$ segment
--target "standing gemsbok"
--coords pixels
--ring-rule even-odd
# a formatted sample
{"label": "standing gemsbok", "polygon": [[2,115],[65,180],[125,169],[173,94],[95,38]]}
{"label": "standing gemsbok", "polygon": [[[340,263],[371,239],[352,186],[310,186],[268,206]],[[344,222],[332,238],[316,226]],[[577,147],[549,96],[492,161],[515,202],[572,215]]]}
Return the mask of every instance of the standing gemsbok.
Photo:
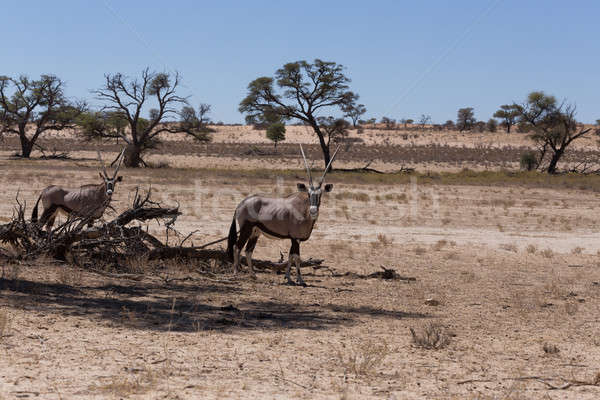
{"label": "standing gemsbok", "polygon": [[[309,166],[300,144],[301,151],[308,175],[310,187],[308,189],[304,183],[297,183],[298,192],[284,198],[275,198],[253,195],[246,198],[240,203],[236,209],[229,233],[228,240],[228,255],[234,264],[234,271],[237,273],[239,267],[241,250],[246,244],[245,251],[247,263],[252,274],[254,274],[252,263],[252,253],[261,234],[271,238],[291,240],[286,276],[287,283],[293,284],[290,275],[292,261],[296,266],[298,284],[305,286],[300,271],[300,258],[299,243],[309,239],[318,217],[322,193],[332,191],[333,184],[323,185],[325,177],[340,147],[338,147],[328,164],[318,185],[314,186]],[[236,232],[236,221],[239,227],[239,237]]]}
{"label": "standing gemsbok", "polygon": [[83,217],[90,218],[89,225],[91,226],[94,220],[101,218],[105,210],[109,205],[116,183],[122,180],[122,176],[117,176],[124,156],[124,149],[118,157],[117,166],[112,176],[108,175],[105,165],[99,151],[98,157],[102,165],[103,172],[99,173],[103,181],[101,184],[90,184],[84,185],[77,189],[70,190],[54,185],[46,187],[40,195],[34,207],[31,218],[32,222],[37,222],[38,216],[38,206],[41,199],[44,210],[39,222],[47,227],[47,231],[51,230],[57,215],[60,212],[68,216]]}

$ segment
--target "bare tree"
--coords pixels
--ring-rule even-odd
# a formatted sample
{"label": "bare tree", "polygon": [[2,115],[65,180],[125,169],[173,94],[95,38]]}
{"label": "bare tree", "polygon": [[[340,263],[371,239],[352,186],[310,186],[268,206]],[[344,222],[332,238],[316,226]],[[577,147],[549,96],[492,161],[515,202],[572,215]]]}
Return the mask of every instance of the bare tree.
{"label": "bare tree", "polygon": [[[201,105],[199,114],[191,107],[187,106],[187,99],[176,94],[180,81],[180,74],[158,73],[152,72],[147,68],[141,73],[141,79],[131,79],[119,73],[105,75],[105,84],[99,89],[92,92],[105,103],[102,111],[86,115],[81,124],[85,135],[90,138],[120,138],[127,143],[124,162],[127,167],[138,167],[143,164],[142,155],[147,150],[156,147],[160,142],[158,135],[162,133],[186,133],[201,141],[210,141],[202,121],[211,106]],[[142,117],[143,110],[152,105],[147,118]],[[167,121],[172,117],[177,117],[178,121]],[[126,122],[127,130],[122,126]],[[177,106],[183,106],[180,111]]]}
{"label": "bare tree", "polygon": [[198,108],[197,115],[198,122],[203,126],[207,126],[210,122],[210,118],[208,118],[208,114],[210,113],[211,109],[211,105],[206,103],[201,103]]}
{"label": "bare tree", "polygon": [[[530,128],[532,132],[530,136],[538,146],[538,168],[542,167],[546,172],[553,174],[557,172],[557,165],[567,148],[573,141],[586,135],[592,128],[580,128],[575,118],[576,112],[576,106],[563,103],[559,105],[554,96],[547,95],[542,91],[530,93],[525,103],[520,105],[514,105],[519,111],[520,123]],[[549,158],[547,166],[543,166],[547,157]]]}
{"label": "bare tree", "polygon": [[[345,76],[343,72],[344,67],[334,62],[328,62],[317,59],[312,63],[303,60],[286,64],[275,72],[275,77],[260,77],[251,82],[248,86],[248,95],[240,102],[239,111],[245,114],[247,123],[252,124],[270,115],[279,117],[284,120],[295,119],[302,121],[312,128],[318,139],[322,150],[325,166],[329,165],[330,157],[330,150],[323,131],[318,121],[318,114],[328,109],[336,108],[342,110],[355,102],[357,95],[350,91],[348,84],[351,80]],[[275,82],[282,92],[278,94],[274,86]]]}
{"label": "bare tree", "polygon": [[430,123],[431,121],[431,116],[429,115],[421,114],[420,118],[419,119],[419,124],[420,124],[422,129],[424,129],[426,124]]}
{"label": "bare tree", "polygon": [[64,96],[64,81],[53,75],[42,75],[39,80],[31,80],[25,76],[14,78],[0,75],[0,133],[15,134],[19,136],[21,147],[21,157],[29,158],[37,140],[46,132],[50,130],[58,131],[75,127],[75,121],[86,108],[86,104],[82,102],[71,102]]}

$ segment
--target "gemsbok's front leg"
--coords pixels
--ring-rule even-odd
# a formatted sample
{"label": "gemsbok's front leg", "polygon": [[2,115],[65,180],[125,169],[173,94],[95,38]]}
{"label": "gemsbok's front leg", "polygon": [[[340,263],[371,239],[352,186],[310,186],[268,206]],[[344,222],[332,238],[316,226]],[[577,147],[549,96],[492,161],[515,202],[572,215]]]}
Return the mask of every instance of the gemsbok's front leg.
{"label": "gemsbok's front leg", "polygon": [[297,278],[297,285],[306,286],[300,274],[299,259],[300,261],[299,248],[299,243],[296,239],[291,239],[291,246],[289,254],[288,263],[286,273],[286,283],[292,285],[296,284],[292,281],[290,276],[292,263],[296,264]]}

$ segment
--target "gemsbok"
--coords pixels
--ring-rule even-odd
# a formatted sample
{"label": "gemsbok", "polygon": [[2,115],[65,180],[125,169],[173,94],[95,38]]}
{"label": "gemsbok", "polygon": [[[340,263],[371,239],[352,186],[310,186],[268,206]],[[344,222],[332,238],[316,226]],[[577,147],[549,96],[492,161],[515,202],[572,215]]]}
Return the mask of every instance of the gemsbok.
{"label": "gemsbok", "polygon": [[53,224],[58,213],[62,213],[68,216],[91,218],[87,225],[91,226],[95,220],[101,218],[106,208],[108,207],[115,189],[116,182],[122,182],[122,177],[117,175],[121,166],[124,154],[124,148],[118,158],[117,166],[112,176],[108,175],[105,165],[100,153],[98,151],[98,157],[102,165],[102,172],[100,173],[103,183],[82,185],[80,188],[70,190],[54,185],[46,187],[41,193],[34,207],[31,218],[31,221],[35,223],[38,219],[38,206],[41,199],[44,210],[40,219],[40,223],[46,226],[47,231],[51,231]]}
{"label": "gemsbok", "polygon": [[[245,250],[246,260],[251,273],[255,275],[254,269],[252,265],[252,253],[261,234],[273,239],[291,239],[291,244],[285,278],[288,284],[294,284],[290,277],[292,261],[296,264],[297,280],[298,285],[307,286],[302,278],[300,270],[301,265],[299,243],[309,239],[318,217],[322,193],[332,191],[333,184],[323,185],[325,177],[340,147],[338,147],[329,162],[317,186],[313,184],[310,168],[306,159],[302,146],[300,145],[302,155],[309,179],[309,189],[302,183],[297,184],[298,192],[283,198],[275,198],[252,195],[242,200],[236,209],[228,236],[228,257],[233,262],[235,274],[239,269],[241,249],[246,245]],[[239,237],[236,231],[236,221],[239,228]]]}

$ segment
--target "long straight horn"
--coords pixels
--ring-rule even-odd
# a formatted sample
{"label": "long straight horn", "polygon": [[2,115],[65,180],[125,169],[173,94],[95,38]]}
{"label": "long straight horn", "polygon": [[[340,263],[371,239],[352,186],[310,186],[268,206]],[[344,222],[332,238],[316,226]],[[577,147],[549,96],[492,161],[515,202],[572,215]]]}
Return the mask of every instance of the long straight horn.
{"label": "long straight horn", "polygon": [[309,183],[312,189],[313,185],[313,182],[310,169],[305,156],[303,149],[302,144],[300,144],[300,147],[304,162],[308,175],[309,179]]}
{"label": "long straight horn", "polygon": [[321,179],[321,184],[323,183],[326,175],[339,150],[341,146],[339,144],[335,151],[328,164],[324,171],[323,175]]}
{"label": "long straight horn", "polygon": [[113,177],[114,180],[116,178],[120,168],[123,161],[124,157],[125,148],[123,148],[119,156],[118,160],[119,160],[115,171]]}
{"label": "long straight horn", "polygon": [[102,159],[100,151],[97,151],[98,158],[101,163],[102,168],[103,170],[104,175],[106,178],[110,178],[109,177],[107,173],[105,165],[103,159]]}

